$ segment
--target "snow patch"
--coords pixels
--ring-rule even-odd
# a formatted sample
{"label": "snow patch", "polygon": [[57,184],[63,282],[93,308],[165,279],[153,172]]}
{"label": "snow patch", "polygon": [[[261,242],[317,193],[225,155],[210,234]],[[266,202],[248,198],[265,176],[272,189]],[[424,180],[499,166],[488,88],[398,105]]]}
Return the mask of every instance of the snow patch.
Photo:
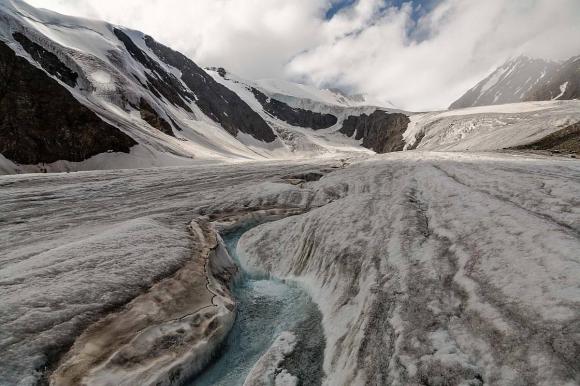
{"label": "snow patch", "polygon": [[556,100],[563,96],[567,89],[569,83],[568,81],[559,86],[560,90],[560,94],[553,98],[553,100]]}

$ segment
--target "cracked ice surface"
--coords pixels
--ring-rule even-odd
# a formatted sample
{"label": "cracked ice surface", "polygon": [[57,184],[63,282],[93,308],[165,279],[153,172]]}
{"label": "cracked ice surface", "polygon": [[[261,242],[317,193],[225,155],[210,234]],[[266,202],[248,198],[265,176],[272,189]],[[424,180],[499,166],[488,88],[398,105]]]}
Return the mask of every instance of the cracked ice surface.
{"label": "cracked ice surface", "polygon": [[321,309],[326,338],[324,365],[326,384],[407,384],[579,385],[580,329],[580,161],[519,155],[407,152],[361,159],[345,169],[336,169],[318,181],[299,185],[288,184],[280,177],[327,168],[329,164],[265,163],[33,176],[8,176],[0,178],[0,383],[12,383],[35,373],[97,317],[145,290],[152,282],[175,271],[186,261],[189,250],[185,226],[199,208],[208,213],[266,207],[299,207],[311,211],[253,228],[239,242],[249,268],[304,283]]}
{"label": "cracked ice surface", "polygon": [[327,345],[325,356],[326,385],[365,384],[439,384],[546,385],[579,383],[580,327],[580,163],[545,159],[527,159],[510,156],[451,154],[406,154],[385,156],[354,165],[342,172],[329,175],[316,184],[319,191],[343,183],[349,184],[346,197],[302,215],[263,225],[248,232],[240,241],[240,253],[253,260],[252,265],[282,277],[295,277],[311,290],[323,313]]}
{"label": "cracked ice surface", "polygon": [[148,289],[154,282],[171,275],[191,259],[190,241],[187,227],[197,208],[210,205],[225,206],[230,198],[234,205],[243,205],[254,194],[272,198],[273,205],[281,191],[299,190],[289,185],[266,182],[288,174],[309,170],[313,166],[296,163],[288,165],[272,163],[240,166],[230,165],[206,167],[173,168],[130,171],[88,172],[72,174],[0,176],[0,384],[33,383],[63,350],[67,349],[86,327],[107,313],[117,309]]}

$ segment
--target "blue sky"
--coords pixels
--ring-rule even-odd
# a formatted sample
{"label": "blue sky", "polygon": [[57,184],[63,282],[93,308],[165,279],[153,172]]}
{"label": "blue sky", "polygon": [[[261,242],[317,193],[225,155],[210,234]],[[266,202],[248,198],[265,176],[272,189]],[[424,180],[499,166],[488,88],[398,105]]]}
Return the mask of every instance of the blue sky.
{"label": "blue sky", "polygon": [[[413,6],[413,19],[416,20],[420,17],[425,13],[432,9],[435,4],[439,1],[437,0],[384,0],[385,7],[395,6],[396,7],[400,7],[404,3],[412,2]],[[334,0],[324,16],[328,20],[332,18],[335,14],[339,12],[343,9],[347,8],[355,4],[358,0]]]}
{"label": "blue sky", "polygon": [[341,10],[348,7],[352,5],[357,1],[355,0],[337,0],[332,3],[330,7],[327,11],[325,17],[328,21],[330,19],[337,13]]}

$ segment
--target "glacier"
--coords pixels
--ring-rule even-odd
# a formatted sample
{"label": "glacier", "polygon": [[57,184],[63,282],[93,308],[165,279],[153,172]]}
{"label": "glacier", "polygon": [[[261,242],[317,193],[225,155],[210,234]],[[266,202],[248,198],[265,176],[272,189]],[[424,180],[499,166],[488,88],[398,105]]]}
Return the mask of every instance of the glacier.
{"label": "glacier", "polygon": [[[580,101],[571,99],[576,89],[566,82],[578,59],[567,61],[566,70],[550,75],[553,62],[513,62],[475,87],[466,97],[473,101],[516,102],[547,79],[546,100],[425,112],[403,111],[383,102],[277,79],[247,80],[222,68],[203,68],[143,33],[100,21],[71,17],[31,7],[19,0],[0,0],[0,70],[17,65],[26,87],[15,87],[1,70],[0,79],[10,87],[10,103],[0,103],[0,339],[0,385],[325,385],[580,385],[580,165],[577,160]],[[42,101],[53,119],[36,119],[36,126],[25,120],[27,101]],[[59,117],[90,116],[90,127],[60,125]],[[24,148],[51,140],[58,145],[45,147],[47,163]],[[42,85],[59,98],[35,98]],[[71,127],[81,140],[67,142]]]}
{"label": "glacier", "polygon": [[[320,309],[325,340],[323,384],[331,385],[376,383],[403,384],[449,381],[459,384],[537,385],[578,384],[578,343],[580,248],[580,167],[576,160],[518,153],[434,152],[415,151],[346,160],[326,160],[216,165],[44,175],[17,175],[1,177],[0,293],[1,327],[1,383],[33,384],[45,378],[53,379],[81,356],[103,319],[118,323],[133,319],[123,319],[140,297],[155,299],[155,288],[167,280],[174,280],[185,265],[194,263],[200,236],[188,231],[190,221],[210,221],[217,232],[269,219],[244,234],[238,247],[243,269],[296,283],[306,290]],[[193,363],[187,351],[163,354],[165,366],[181,363],[182,374],[195,374],[209,361],[221,338],[207,344]],[[171,380],[165,367],[151,367],[146,360],[141,367],[127,367],[117,361],[117,385],[136,380]],[[144,327],[160,323],[158,332],[167,330],[161,313],[138,322]],[[178,304],[167,311],[170,315],[187,315],[191,306]],[[300,181],[299,176],[316,171],[323,177],[317,181]],[[90,366],[85,380],[98,379],[99,367]],[[214,258],[220,270],[229,264],[218,252]],[[127,342],[121,352],[146,349]],[[226,330],[231,322],[221,318],[217,324]]]}

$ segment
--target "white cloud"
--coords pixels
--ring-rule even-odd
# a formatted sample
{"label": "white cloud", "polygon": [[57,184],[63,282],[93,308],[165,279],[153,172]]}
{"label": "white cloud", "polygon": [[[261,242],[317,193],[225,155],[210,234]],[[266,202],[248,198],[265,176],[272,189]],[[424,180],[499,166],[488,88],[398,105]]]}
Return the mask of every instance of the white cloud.
{"label": "white cloud", "polygon": [[269,77],[279,77],[284,71],[285,64],[297,53],[315,46],[319,41],[318,37],[323,14],[327,5],[325,0],[136,0],[28,0],[30,4],[58,11],[63,13],[106,20],[113,23],[140,30],[186,54],[202,65],[221,65],[243,76],[252,78]]}
{"label": "white cloud", "polygon": [[417,21],[413,20],[411,2],[397,8],[384,9],[385,0],[358,0],[352,7],[341,10],[330,22],[323,18],[331,0],[101,0],[28,0],[31,4],[71,14],[103,19],[143,31],[187,54],[202,65],[221,65],[247,78],[282,77],[300,79],[321,86],[340,86],[356,92],[367,93],[405,108],[417,110],[445,107],[492,69],[510,57],[520,54],[561,59],[580,54],[580,0],[440,0],[434,8]]}
{"label": "white cloud", "polygon": [[[377,19],[371,19],[360,33],[328,41],[297,57],[287,66],[290,75],[302,76],[316,84],[338,83],[391,101],[396,105],[411,109],[428,109],[444,107],[483,77],[493,68],[512,56],[523,54],[560,59],[580,54],[580,3],[576,0],[485,0],[446,0],[417,22],[416,28],[425,38],[419,41],[409,39],[409,26],[413,25],[410,5],[386,12]],[[324,28],[332,28],[331,22]]]}

